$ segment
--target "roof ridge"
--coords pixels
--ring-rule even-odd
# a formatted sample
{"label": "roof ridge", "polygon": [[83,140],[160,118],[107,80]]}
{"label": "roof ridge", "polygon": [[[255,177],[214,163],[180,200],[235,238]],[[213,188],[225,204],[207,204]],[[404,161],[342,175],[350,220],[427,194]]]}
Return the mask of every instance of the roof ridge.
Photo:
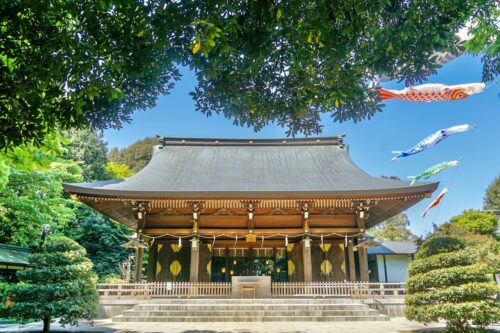
{"label": "roof ridge", "polygon": [[343,142],[346,134],[335,136],[314,137],[298,138],[205,138],[175,137],[157,136],[160,147],[180,145],[213,146],[280,146],[287,145],[300,146],[323,145],[329,145],[338,146],[342,148],[345,146]]}

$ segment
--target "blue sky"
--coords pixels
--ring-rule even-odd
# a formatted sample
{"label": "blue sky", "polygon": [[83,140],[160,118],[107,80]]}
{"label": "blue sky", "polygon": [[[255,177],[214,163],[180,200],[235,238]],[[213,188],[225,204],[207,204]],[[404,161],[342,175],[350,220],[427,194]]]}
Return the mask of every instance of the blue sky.
{"label": "blue sky", "polygon": [[[461,101],[415,103],[396,100],[387,101],[384,110],[371,119],[355,124],[351,122],[340,124],[332,122],[328,115],[323,118],[324,136],[347,133],[346,142],[350,147],[351,156],[356,164],[370,174],[376,176],[397,176],[403,179],[410,175],[415,175],[436,163],[463,158],[459,166],[445,171],[432,179],[442,183],[434,196],[447,186],[449,191],[439,206],[430,211],[425,219],[419,216],[432,199],[426,199],[407,211],[410,221],[410,228],[417,234],[423,234],[432,229],[432,223],[440,224],[466,209],[481,208],[486,187],[500,172],[500,83],[489,87],[482,93]],[[125,147],[139,139],[157,134],[169,136],[194,137],[242,137],[265,138],[285,137],[285,129],[271,125],[256,133],[252,129],[234,126],[231,120],[220,116],[206,117],[195,110],[194,103],[188,93],[193,90],[196,80],[193,73],[184,70],[182,79],[170,95],[161,97],[155,109],[135,112],[131,123],[118,130],[108,130],[103,134],[110,147]],[[447,64],[429,79],[428,83],[460,84],[480,81],[482,68],[480,57],[463,56]],[[436,130],[466,123],[478,125],[478,129],[452,136],[431,149],[410,157],[391,162],[391,150],[405,150]],[[404,83],[389,82],[383,86],[392,89],[404,88]]]}

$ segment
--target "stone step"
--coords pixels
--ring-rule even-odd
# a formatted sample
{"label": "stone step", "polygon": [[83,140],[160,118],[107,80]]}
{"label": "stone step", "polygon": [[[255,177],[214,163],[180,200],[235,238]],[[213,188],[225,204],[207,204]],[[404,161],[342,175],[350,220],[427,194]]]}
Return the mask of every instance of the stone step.
{"label": "stone step", "polygon": [[217,298],[213,299],[209,298],[153,298],[146,303],[151,304],[190,304],[194,303],[199,304],[250,304],[259,303],[273,304],[277,303],[280,304],[284,303],[305,304],[326,304],[324,303],[333,304],[360,304],[360,301],[348,298],[267,298],[261,299],[245,298],[243,299],[239,298],[235,299],[227,298]]}
{"label": "stone step", "polygon": [[177,317],[181,316],[192,317],[206,317],[210,316],[215,317],[221,317],[234,316],[238,317],[247,316],[256,316],[260,317],[271,316],[371,316],[377,316],[378,312],[372,309],[356,310],[287,310],[272,311],[257,309],[256,310],[246,311],[232,310],[234,311],[156,311],[141,311],[131,310],[123,312],[123,316],[130,317],[148,316],[151,317]]}
{"label": "stone step", "polygon": [[152,316],[125,316],[121,315],[113,318],[113,322],[291,322],[295,321],[300,322],[334,322],[357,321],[389,321],[389,317],[381,315],[375,316],[242,316],[238,317],[234,316],[220,317],[209,316],[189,317],[170,317],[160,316],[156,317]]}
{"label": "stone step", "polygon": [[194,311],[208,311],[221,310],[242,311],[265,310],[363,310],[368,308],[368,306],[364,304],[313,304],[305,305],[289,303],[290,304],[241,304],[237,305],[235,304],[231,305],[217,304],[163,304],[159,305],[153,304],[143,304],[135,305],[133,310],[140,311],[169,311],[173,310]]}

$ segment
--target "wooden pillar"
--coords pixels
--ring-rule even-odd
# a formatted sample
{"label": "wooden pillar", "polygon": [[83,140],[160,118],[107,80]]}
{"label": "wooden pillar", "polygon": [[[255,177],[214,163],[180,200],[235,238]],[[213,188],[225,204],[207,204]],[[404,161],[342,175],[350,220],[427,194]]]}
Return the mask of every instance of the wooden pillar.
{"label": "wooden pillar", "polygon": [[[146,213],[150,210],[149,206],[149,202],[140,202],[132,201],[131,204],[134,215],[137,221],[137,238],[140,243],[142,243],[142,231],[146,225]],[[135,255],[135,267],[134,282],[142,282],[142,271],[144,251],[144,247],[137,247]]]}
{"label": "wooden pillar", "polygon": [[[358,247],[358,256],[360,271],[360,281],[369,281],[368,266],[368,262],[367,251],[366,247]],[[357,213],[356,221],[360,232],[363,233],[365,232],[365,221],[368,217],[367,208],[362,205],[358,208]],[[358,245],[360,240],[364,238],[361,234],[358,238]]]}
{"label": "wooden pillar", "polygon": [[349,274],[349,280],[352,281],[356,281],[356,275],[355,264],[353,246],[353,241],[349,239],[347,249],[348,254]]}
{"label": "wooden pillar", "polygon": [[197,244],[196,249],[192,244],[191,249],[190,272],[190,277],[189,281],[192,282],[198,282],[199,280],[199,267],[200,251],[199,244]]}
{"label": "wooden pillar", "polygon": [[308,249],[305,245],[305,241],[303,241],[302,243],[303,249],[302,247],[303,260],[304,278],[304,282],[312,282],[312,265],[311,250],[310,246]]}
{"label": "wooden pillar", "polygon": [[369,281],[368,267],[368,263],[367,250],[365,247],[358,247],[358,252],[360,271],[360,280],[363,281]]}
{"label": "wooden pillar", "polygon": [[136,250],[135,263],[136,263],[135,268],[135,273],[134,282],[139,283],[137,282],[141,282],[142,278],[142,270],[143,260],[144,248],[140,247],[139,246]]}
{"label": "wooden pillar", "polygon": [[229,249],[226,245],[225,252],[225,271],[226,269],[225,276],[225,281],[223,282],[231,282],[231,278],[229,274],[230,269],[229,266]]}
{"label": "wooden pillar", "polygon": [[148,282],[152,282],[156,281],[156,274],[157,276],[156,267],[157,259],[158,243],[154,242],[150,247],[148,259],[147,276],[147,280]]}
{"label": "wooden pillar", "polygon": [[253,251],[253,246],[249,246],[248,253],[248,262],[250,267],[249,268],[250,275],[255,275],[255,273],[253,261],[254,258],[252,257],[254,256]]}

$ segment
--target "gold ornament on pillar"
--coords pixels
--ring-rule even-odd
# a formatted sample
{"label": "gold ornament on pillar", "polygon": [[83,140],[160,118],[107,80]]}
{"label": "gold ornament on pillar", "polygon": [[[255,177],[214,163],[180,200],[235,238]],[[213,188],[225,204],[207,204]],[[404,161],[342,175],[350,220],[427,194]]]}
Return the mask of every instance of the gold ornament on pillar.
{"label": "gold ornament on pillar", "polygon": [[170,270],[170,272],[175,279],[180,273],[182,269],[182,266],[179,261],[175,260],[173,260],[169,268]]}
{"label": "gold ornament on pillar", "polygon": [[288,275],[292,277],[295,272],[295,266],[292,260],[289,259],[287,262],[288,270]]}
{"label": "gold ornament on pillar", "polygon": [[180,244],[176,244],[172,243],[171,245],[170,243],[170,246],[173,252],[175,253],[179,253],[181,248],[182,247],[178,245]]}
{"label": "gold ornament on pillar", "polygon": [[211,266],[212,262],[211,264],[211,260],[210,260],[207,265],[206,267],[208,276],[211,276],[212,267]]}
{"label": "gold ornament on pillar", "polygon": [[320,268],[323,275],[329,275],[332,271],[332,265],[330,261],[326,259],[321,263],[321,264]]}
{"label": "gold ornament on pillar", "polygon": [[[159,276],[160,276],[162,269],[162,265],[159,259],[158,258],[156,265],[156,275]],[[159,243],[157,246],[157,253],[160,253],[163,247],[163,244]]]}

